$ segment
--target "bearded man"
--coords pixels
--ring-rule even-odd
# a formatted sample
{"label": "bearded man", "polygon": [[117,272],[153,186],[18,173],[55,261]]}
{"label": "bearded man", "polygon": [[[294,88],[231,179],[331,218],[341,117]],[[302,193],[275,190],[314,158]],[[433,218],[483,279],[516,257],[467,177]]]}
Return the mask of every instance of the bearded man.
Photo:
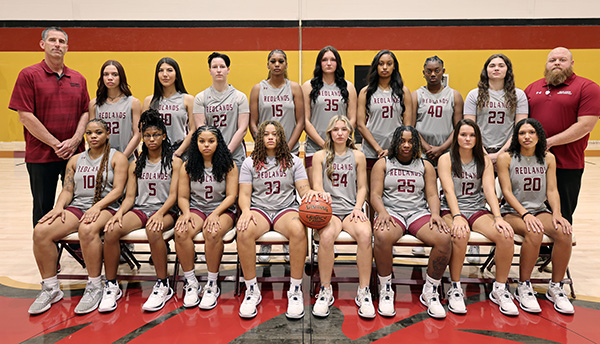
{"label": "bearded man", "polygon": [[572,216],[576,208],[584,167],[584,154],[590,133],[594,127],[600,114],[600,87],[590,80],[576,75],[573,71],[574,62],[572,53],[566,48],[559,47],[552,50],[548,55],[543,79],[534,82],[525,89],[529,104],[529,116],[540,121],[544,128],[547,138],[547,147],[556,156],[557,166],[556,173],[561,205],[561,213],[564,218],[573,223]]}

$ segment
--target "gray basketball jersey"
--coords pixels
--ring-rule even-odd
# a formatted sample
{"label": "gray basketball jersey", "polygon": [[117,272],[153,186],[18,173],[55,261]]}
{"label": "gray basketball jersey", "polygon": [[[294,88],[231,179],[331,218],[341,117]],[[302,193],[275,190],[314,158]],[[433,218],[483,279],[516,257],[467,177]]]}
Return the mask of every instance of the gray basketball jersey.
{"label": "gray basketball jersey", "polygon": [[[462,164],[462,176],[456,176],[453,172],[452,175],[455,194],[460,212],[468,217],[471,214],[481,210],[486,210],[485,203],[486,202],[482,187],[482,179],[478,178],[476,165],[474,159],[469,164]],[[445,210],[450,210],[449,209],[445,195],[442,199],[442,209]]]}
{"label": "gray basketball jersey", "polygon": [[[384,149],[389,149],[393,133],[397,127],[403,125],[403,113],[401,101],[396,95],[392,95],[392,90],[382,90],[379,86],[370,99],[369,116],[366,125],[367,128],[373,136],[376,142]],[[363,139],[362,150],[367,158],[372,159],[378,158],[378,154],[375,150],[367,141]]]}
{"label": "gray basketball jersey", "polygon": [[[131,111],[133,96],[123,96],[117,103],[111,104],[105,103],[102,105],[96,107],[96,118],[101,119],[108,123],[110,133],[109,140],[111,147],[122,153],[133,137],[132,129],[133,125],[132,110]],[[133,153],[130,158],[131,162],[134,158]]]}
{"label": "gray basketball jersey", "polygon": [[296,196],[295,182],[303,179],[307,179],[302,160],[293,154],[293,167],[283,170],[274,158],[267,158],[266,164],[259,170],[253,167],[253,162],[252,157],[246,158],[242,166],[242,171],[240,174],[240,183],[252,182],[251,207],[260,209],[264,211],[278,211],[287,208],[294,207],[298,207]]}
{"label": "gray basketball jersey", "polygon": [[[226,196],[226,177],[219,183],[215,178],[212,172],[212,167],[210,168],[205,168],[204,173],[204,179],[202,182],[198,181],[190,181],[190,208],[198,209],[208,216],[210,214],[219,206]],[[233,206],[228,209],[228,210],[233,212],[235,210]]]}
{"label": "gray basketball jersey", "polygon": [[[280,88],[275,88],[270,85],[267,80],[262,80],[259,85],[258,105],[259,115],[259,125],[266,120],[273,120],[282,124],[285,132],[286,138],[289,142],[290,137],[296,126],[295,111],[295,104],[290,81],[286,80],[285,85]],[[298,141],[292,150],[292,154],[298,154],[299,148]]]}
{"label": "gray basketball jersey", "polygon": [[510,112],[505,102],[505,94],[504,90],[497,91],[489,90],[489,102],[481,109],[477,109],[476,105],[478,93],[478,89],[473,89],[467,96],[465,102],[464,115],[476,115],[476,121],[481,130],[483,147],[499,149],[510,139],[513,130],[516,113],[528,113],[527,99],[523,91],[519,89],[515,89],[517,96],[517,104],[516,111]]}
{"label": "gray basketball jersey", "polygon": [[332,181],[327,177],[326,170],[326,160],[323,161],[323,184],[324,190],[330,194],[332,198],[332,213],[342,218],[351,213],[356,204],[357,196],[357,184],[356,163],[353,149],[347,149],[346,153],[342,156],[335,155],[333,162],[334,171],[333,169]]}
{"label": "gray basketball jersey", "polygon": [[[231,85],[223,92],[217,92],[212,86],[202,92],[203,96],[202,102],[203,106],[200,107],[204,112],[207,124],[219,128],[226,143],[229,144],[238,128],[238,121],[239,113],[245,113],[249,112],[249,108],[247,98],[243,93],[237,90]],[[232,154],[232,158],[239,167],[241,165],[246,156],[245,148],[243,140],[240,145]],[[194,112],[196,113],[197,101],[196,101]],[[199,113],[203,112],[199,110]]]}
{"label": "gray basketball jersey", "polygon": [[163,168],[161,172],[161,162],[153,163],[146,161],[146,165],[142,171],[142,175],[137,178],[137,195],[135,201],[135,208],[142,211],[148,216],[160,209],[169,196],[172,172],[172,168]]}
{"label": "gray basketball jersey", "polygon": [[425,141],[431,145],[436,146],[442,145],[448,138],[453,131],[454,101],[454,90],[446,85],[439,93],[433,94],[424,85],[417,90],[417,104],[415,104],[417,111],[416,128]]}
{"label": "gray basketball jersey", "polygon": [[[96,178],[103,155],[93,160],[89,156],[88,149],[80,154],[75,167],[74,180],[74,185],[73,198],[69,206],[75,207],[85,212],[93,205],[94,196],[95,192]],[[113,189],[114,172],[111,163],[116,150],[111,148],[109,155],[109,159],[108,166],[103,175],[106,185],[101,194],[102,199]],[[115,210],[119,209],[119,201],[116,201],[107,208]]]}
{"label": "gray basketball jersey", "polygon": [[158,110],[162,117],[167,130],[167,134],[170,140],[173,145],[180,144],[185,138],[188,132],[188,113],[184,101],[184,93],[178,92],[168,98],[162,98],[159,103]]}
{"label": "gray basketball jersey", "polygon": [[[526,210],[535,214],[544,211],[549,211],[545,204],[547,192],[546,176],[547,168],[546,162],[539,164],[535,156],[531,157],[527,157],[521,156],[520,162],[517,157],[513,156],[510,165],[509,170],[512,189],[513,194],[519,202]],[[517,212],[506,202],[502,207],[502,213],[512,213]]]}
{"label": "gray basketball jersey", "polygon": [[[326,132],[327,126],[331,118],[337,115],[342,115],[347,116],[347,105],[344,101],[339,88],[335,85],[330,85],[324,84],[320,90],[317,98],[315,102],[311,102],[311,123],[324,141],[326,138]],[[320,146],[307,136],[306,141],[306,153],[311,155],[322,149]]]}
{"label": "gray basketball jersey", "polygon": [[428,206],[425,196],[425,178],[424,180],[425,168],[422,159],[414,159],[408,164],[403,164],[397,160],[386,157],[386,172],[384,182],[384,188],[382,198],[384,205],[387,210],[397,214],[428,210]]}

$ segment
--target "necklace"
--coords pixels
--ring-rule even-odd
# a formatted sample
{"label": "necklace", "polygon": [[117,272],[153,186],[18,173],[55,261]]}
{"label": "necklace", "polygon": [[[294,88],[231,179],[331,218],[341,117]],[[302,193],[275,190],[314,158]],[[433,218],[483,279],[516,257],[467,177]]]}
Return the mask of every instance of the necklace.
{"label": "necklace", "polygon": [[121,98],[123,95],[123,93],[120,93],[120,94],[114,97],[107,96],[107,99],[111,101],[115,101],[117,99]]}

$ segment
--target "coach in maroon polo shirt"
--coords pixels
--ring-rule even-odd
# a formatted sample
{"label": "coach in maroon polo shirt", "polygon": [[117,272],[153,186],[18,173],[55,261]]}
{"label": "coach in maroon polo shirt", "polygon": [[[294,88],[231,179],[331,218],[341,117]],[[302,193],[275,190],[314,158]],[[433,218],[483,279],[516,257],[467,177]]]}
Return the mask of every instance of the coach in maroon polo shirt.
{"label": "coach in maroon polo shirt", "polygon": [[584,154],[590,134],[596,123],[600,114],[600,87],[592,81],[577,75],[573,72],[574,59],[572,54],[567,48],[559,47],[554,49],[548,54],[544,78],[529,85],[525,90],[528,99],[530,110],[530,117],[540,121],[546,132],[548,147],[556,157],[557,166],[556,171],[557,185],[560,196],[562,216],[572,224],[572,216],[576,208],[584,166]]}
{"label": "coach in maroon polo shirt", "polygon": [[65,168],[68,160],[73,154],[84,151],[83,136],[88,116],[89,97],[85,77],[64,65],[64,56],[68,49],[68,36],[61,28],[49,27],[43,31],[40,46],[45,51],[45,59],[39,63],[23,69],[18,76],[10,101],[9,108],[18,112],[20,121],[23,125],[26,145],[25,158],[30,179],[30,185],[33,198],[33,225],[35,226],[41,217],[53,208],[58,178],[64,179]]}

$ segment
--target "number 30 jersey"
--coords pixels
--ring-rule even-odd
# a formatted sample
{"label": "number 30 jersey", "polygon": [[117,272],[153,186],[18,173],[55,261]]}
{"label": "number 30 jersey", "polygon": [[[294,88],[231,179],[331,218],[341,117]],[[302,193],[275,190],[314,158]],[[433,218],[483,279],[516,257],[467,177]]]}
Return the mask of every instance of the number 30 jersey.
{"label": "number 30 jersey", "polygon": [[[486,210],[485,203],[486,202],[482,187],[482,179],[477,176],[477,167],[474,159],[467,164],[462,164],[462,176],[458,176],[452,173],[455,194],[457,199],[458,206],[461,213],[468,217],[472,214],[482,210]],[[442,198],[441,210],[449,210],[449,208],[445,194]]]}
{"label": "number 30 jersey", "polygon": [[[205,168],[204,173],[204,179],[202,182],[198,181],[190,181],[190,208],[198,209],[207,215],[211,214],[221,203],[226,198],[226,176],[221,182],[217,181],[212,172],[213,168]],[[234,212],[235,208],[234,205],[227,210]]]}
{"label": "number 30 jersey", "polygon": [[424,164],[422,159],[414,159],[408,164],[403,164],[396,159],[392,159],[385,157],[386,167],[386,172],[384,182],[384,188],[382,198],[385,208],[390,212],[398,214],[409,212],[416,212],[424,210],[429,210],[425,196],[425,182],[424,178],[425,170]]}
{"label": "number 30 jersey", "polygon": [[140,210],[145,213],[148,217],[162,207],[169,195],[170,186],[171,182],[172,168],[168,167],[161,170],[161,162],[152,163],[147,160],[144,168],[140,177],[137,178],[137,194],[134,208]]}

